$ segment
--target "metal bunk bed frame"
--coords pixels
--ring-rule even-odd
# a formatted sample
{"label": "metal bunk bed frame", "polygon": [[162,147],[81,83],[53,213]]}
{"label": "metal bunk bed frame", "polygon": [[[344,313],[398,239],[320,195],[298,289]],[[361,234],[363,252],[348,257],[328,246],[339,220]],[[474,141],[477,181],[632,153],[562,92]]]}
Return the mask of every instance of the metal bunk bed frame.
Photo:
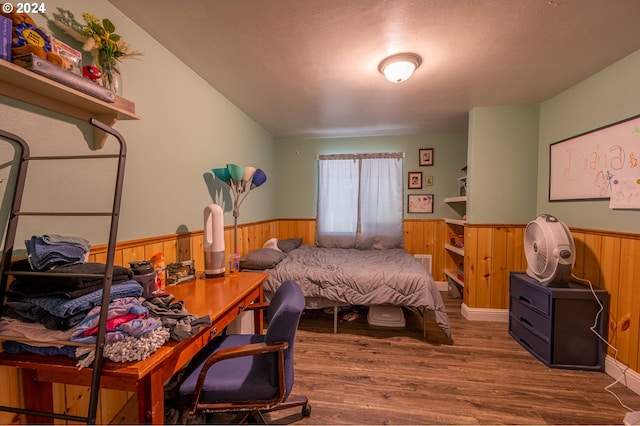
{"label": "metal bunk bed frame", "polygon": [[[0,405],[0,411],[12,412],[16,413],[92,424],[96,424],[97,410],[98,404],[108,308],[113,275],[113,267],[123,184],[126,153],[126,143],[121,134],[114,129],[91,117],[89,124],[115,137],[120,145],[119,154],[108,154],[65,156],[49,156],[31,157],[28,144],[21,138],[16,135],[0,130],[0,136],[13,142],[20,147],[20,161],[14,189],[11,208],[9,214],[0,274],[0,317],[5,298],[9,276],[30,275],[52,276],[61,275],[54,272],[27,272],[11,271],[11,263],[19,216],[111,216],[105,274],[64,274],[68,278],[103,278],[103,289],[97,339],[95,346],[95,358],[93,365],[88,413],[86,417],[6,406]],[[28,166],[29,161],[97,159],[96,158],[114,158],[118,160],[112,210],[108,212],[32,212],[20,211]]]}

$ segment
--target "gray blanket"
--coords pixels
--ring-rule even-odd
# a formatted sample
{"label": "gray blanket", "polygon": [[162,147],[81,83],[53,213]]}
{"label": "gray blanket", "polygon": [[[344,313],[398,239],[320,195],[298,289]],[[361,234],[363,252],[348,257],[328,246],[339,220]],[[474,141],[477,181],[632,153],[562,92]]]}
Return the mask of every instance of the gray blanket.
{"label": "gray blanket", "polygon": [[320,297],[336,302],[342,302],[353,305],[382,305],[387,304],[419,308],[425,308],[433,313],[435,321],[450,338],[450,329],[449,320],[440,294],[432,277],[419,261],[402,249],[366,250],[333,248],[329,249],[305,245],[292,251],[275,267],[266,271],[270,274],[264,283],[264,290],[273,293],[284,280],[291,279],[299,283],[306,297]]}

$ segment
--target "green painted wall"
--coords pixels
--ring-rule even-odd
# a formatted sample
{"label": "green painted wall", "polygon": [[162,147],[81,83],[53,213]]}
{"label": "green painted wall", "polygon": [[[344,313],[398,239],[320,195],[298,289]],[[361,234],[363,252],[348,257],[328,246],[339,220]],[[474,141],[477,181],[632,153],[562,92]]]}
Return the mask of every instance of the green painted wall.
{"label": "green painted wall", "polygon": [[[72,11],[80,21],[83,10],[92,13],[100,18],[109,18],[115,25],[118,33],[135,49],[144,53],[140,60],[128,59],[121,64],[124,86],[124,97],[136,102],[136,111],[143,119],[135,121],[119,121],[114,127],[124,135],[129,146],[118,240],[129,240],[173,233],[182,230],[199,230],[203,228],[203,208],[214,200],[208,184],[211,169],[233,163],[256,166],[265,170],[269,180],[246,199],[242,206],[240,223],[271,219],[276,216],[276,186],[271,181],[275,172],[275,142],[273,137],[146,33],[106,1],[51,0],[46,3],[48,17],[59,6]],[[0,96],[0,127],[26,139],[37,154],[88,153],[91,140],[90,126],[86,123]],[[27,187],[25,204],[38,207],[45,205],[54,207],[74,205],[104,206],[104,192],[110,190],[109,172],[116,167],[87,162],[75,164],[55,173],[50,169],[30,172],[37,180]],[[41,233],[60,233],[83,236],[95,244],[106,243],[106,231],[96,229],[96,223],[69,219],[55,222],[21,220],[24,227],[17,241]],[[65,185],[75,185],[70,198],[57,188]],[[33,16],[39,25],[52,29],[43,16]],[[54,175],[62,178],[63,185],[51,186]],[[116,144],[109,140],[103,152],[109,152]],[[225,215],[225,224],[233,223],[231,213]],[[0,164],[11,159],[1,158]],[[6,188],[2,182],[0,191]]]}
{"label": "green painted wall", "polygon": [[[308,139],[277,141],[275,150],[278,163],[277,178],[277,204],[276,213],[278,218],[315,218],[317,206],[317,156],[323,154],[356,153],[405,152],[403,168],[405,194],[432,194],[434,195],[434,214],[404,213],[406,218],[429,218],[456,217],[460,215],[444,202],[444,198],[458,195],[458,178],[461,174],[461,168],[466,165],[467,145],[467,133],[434,133],[432,134]],[[423,172],[423,185],[427,176],[433,177],[433,186],[423,186],[422,190],[407,190],[407,172]],[[434,166],[418,166],[418,153],[420,148],[434,148]],[[405,195],[405,212],[407,203]]]}
{"label": "green painted wall", "polygon": [[609,208],[609,199],[594,201],[548,201],[549,171],[549,147],[552,143],[640,114],[640,51],[637,51],[560,94],[541,104],[540,121],[540,137],[538,156],[540,167],[538,176],[537,209],[538,213],[551,213],[566,222],[569,226],[634,233],[640,232],[640,212],[636,210],[613,210]]}
{"label": "green painted wall", "polygon": [[[48,16],[58,5],[70,10],[79,17],[84,10],[111,19],[124,39],[145,55],[139,60],[125,60],[121,66],[124,82],[124,96],[134,101],[141,121],[119,121],[115,127],[126,137],[129,146],[119,239],[128,240],[188,230],[201,230],[203,207],[212,202],[216,187],[211,185],[210,169],[230,163],[260,167],[268,174],[268,182],[248,197],[241,208],[240,223],[279,218],[314,218],[316,213],[317,155],[334,153],[405,152],[404,168],[405,192],[435,194],[434,214],[406,214],[406,218],[436,218],[456,216],[461,213],[445,203],[443,198],[457,195],[460,169],[469,163],[469,193],[468,218],[471,223],[525,223],[540,213],[553,213],[572,226],[619,231],[638,232],[638,211],[611,211],[607,201],[548,202],[548,150],[551,143],[640,113],[640,52],[635,53],[538,106],[477,107],[470,112],[469,133],[406,135],[275,141],[272,136],[106,1],[52,0],[47,2]],[[0,96],[0,127],[24,137],[38,154],[81,153],[89,151],[91,134],[89,124]],[[91,164],[79,164],[72,169],[33,171],[35,181],[27,191],[26,203],[37,207],[46,202],[49,207],[104,203],[100,191],[108,190],[109,167],[104,168]],[[52,232],[82,235],[97,244],[105,242],[106,234],[91,224],[69,219],[53,226],[41,220],[26,224],[17,241],[34,234]],[[433,185],[417,190],[406,190],[407,174],[412,170],[433,177]],[[78,184],[71,199],[62,197],[64,191],[47,185],[59,176],[70,185]],[[434,166],[418,167],[419,148],[434,148]],[[0,164],[11,160],[12,152],[6,148],[0,151]],[[40,25],[48,26],[45,17],[34,16]],[[227,212],[224,223],[232,224],[232,216]],[[7,188],[6,180],[0,183],[0,192]],[[108,141],[105,153],[114,145]]]}
{"label": "green painted wall", "polygon": [[537,152],[538,134],[538,106],[506,106],[502,107],[476,107],[470,112],[468,156],[469,160],[468,179],[467,219],[468,223],[497,224],[512,224],[525,223],[535,216],[535,207],[536,181],[538,170]]}

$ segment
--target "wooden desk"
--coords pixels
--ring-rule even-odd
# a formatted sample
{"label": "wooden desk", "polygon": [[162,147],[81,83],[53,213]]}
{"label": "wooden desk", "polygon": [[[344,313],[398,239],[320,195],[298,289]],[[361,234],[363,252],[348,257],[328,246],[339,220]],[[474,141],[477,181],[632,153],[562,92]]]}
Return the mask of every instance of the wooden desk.
{"label": "wooden desk", "polygon": [[[209,341],[216,336],[251,303],[263,301],[262,283],[268,275],[263,273],[241,272],[238,277],[230,278],[200,279],[167,287],[167,291],[183,302],[186,309],[191,313],[198,316],[209,315],[212,323],[210,327],[201,329],[198,334],[182,342],[169,341],[148,358],[140,362],[119,363],[104,359],[101,380],[101,388],[124,390],[138,393],[138,417],[140,423],[164,424],[164,383],[187,362]],[[0,353],[0,365],[11,366],[21,369],[25,408],[53,412],[53,383],[59,383],[86,386],[90,385],[92,371],[89,367],[78,371],[75,361],[64,357],[48,357],[33,355]],[[28,416],[27,423],[53,423],[53,419],[47,418]],[[263,327],[261,315],[258,310],[254,316],[257,331],[261,331]]]}

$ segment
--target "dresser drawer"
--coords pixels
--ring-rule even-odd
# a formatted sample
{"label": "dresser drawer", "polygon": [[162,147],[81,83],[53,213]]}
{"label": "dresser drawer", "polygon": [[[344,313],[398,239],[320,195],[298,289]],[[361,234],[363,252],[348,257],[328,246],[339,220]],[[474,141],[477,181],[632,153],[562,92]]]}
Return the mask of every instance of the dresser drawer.
{"label": "dresser drawer", "polygon": [[549,315],[544,315],[532,309],[527,305],[523,304],[520,300],[514,297],[511,297],[510,314],[510,320],[517,322],[524,327],[539,335],[542,338],[548,341],[550,339],[551,331],[551,319]]}
{"label": "dresser drawer", "polygon": [[512,317],[510,317],[509,326],[509,332],[514,339],[522,346],[541,361],[547,365],[550,365],[550,342],[537,335],[537,334],[525,327],[519,321],[514,321]]}
{"label": "dresser drawer", "polygon": [[546,315],[551,314],[550,291],[541,285],[535,280],[523,274],[512,274],[510,281],[510,291],[511,297],[516,299],[524,305],[534,309]]}
{"label": "dresser drawer", "polygon": [[588,288],[575,282],[563,287],[543,286],[523,272],[510,272],[509,334],[522,346],[549,367],[567,368],[589,370],[604,370],[606,347],[591,330],[597,317],[597,331],[606,338],[606,321],[608,317],[608,294],[605,290]]}

